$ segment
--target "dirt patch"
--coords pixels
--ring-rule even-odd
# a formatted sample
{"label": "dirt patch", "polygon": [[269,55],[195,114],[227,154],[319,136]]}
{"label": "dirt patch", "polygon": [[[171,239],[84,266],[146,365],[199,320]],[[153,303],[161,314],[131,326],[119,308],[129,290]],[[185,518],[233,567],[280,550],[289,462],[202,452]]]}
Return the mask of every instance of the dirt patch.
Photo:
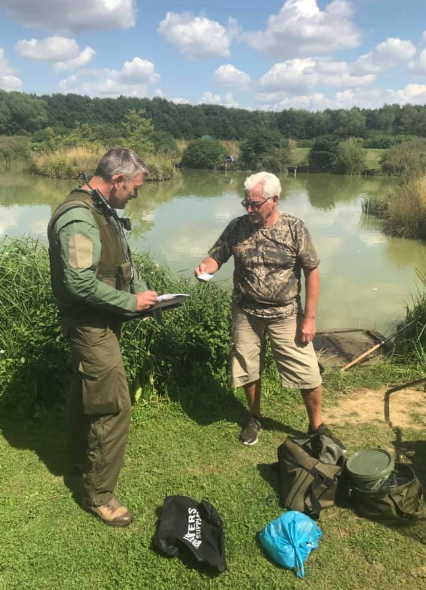
{"label": "dirt patch", "polygon": [[388,396],[388,403],[385,395],[387,387],[377,390],[361,389],[351,393],[343,398],[333,408],[324,408],[323,412],[327,423],[331,425],[375,423],[385,425],[387,416],[394,427],[403,427],[418,430],[426,429],[426,395],[425,391],[410,388],[392,393]]}

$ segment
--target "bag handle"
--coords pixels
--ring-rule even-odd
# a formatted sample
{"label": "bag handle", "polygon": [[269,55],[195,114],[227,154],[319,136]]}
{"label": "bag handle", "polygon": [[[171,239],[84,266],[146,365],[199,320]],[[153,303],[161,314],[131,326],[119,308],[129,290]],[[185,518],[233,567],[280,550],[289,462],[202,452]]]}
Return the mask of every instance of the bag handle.
{"label": "bag handle", "polygon": [[330,478],[326,475],[314,467],[313,467],[308,471],[314,478],[314,479],[309,488],[309,498],[311,503],[312,509],[307,506],[306,496],[304,502],[305,514],[309,514],[312,519],[316,520],[319,518],[321,511],[321,506],[319,501],[315,494],[316,489],[323,485],[328,489],[334,484],[334,480]]}

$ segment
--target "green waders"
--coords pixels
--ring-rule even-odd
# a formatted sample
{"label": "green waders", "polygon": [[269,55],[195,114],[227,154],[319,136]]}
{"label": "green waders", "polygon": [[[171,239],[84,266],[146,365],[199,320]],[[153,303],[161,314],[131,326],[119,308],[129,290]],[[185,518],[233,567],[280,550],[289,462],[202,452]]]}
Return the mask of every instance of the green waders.
{"label": "green waders", "polygon": [[102,319],[98,317],[91,320],[84,319],[84,325],[76,325],[78,321],[63,319],[63,335],[67,338],[70,348],[73,373],[67,403],[67,411],[69,426],[69,448],[71,464],[83,473],[83,501],[86,506],[100,506],[111,500],[122,467],[131,418],[131,405],[128,387],[118,341],[121,324],[115,320]]}

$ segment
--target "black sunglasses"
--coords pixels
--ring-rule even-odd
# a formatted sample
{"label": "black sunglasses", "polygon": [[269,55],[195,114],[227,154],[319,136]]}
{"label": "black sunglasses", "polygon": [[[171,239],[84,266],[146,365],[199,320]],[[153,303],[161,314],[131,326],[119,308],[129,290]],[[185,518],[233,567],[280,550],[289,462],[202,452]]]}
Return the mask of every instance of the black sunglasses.
{"label": "black sunglasses", "polygon": [[249,201],[245,200],[245,199],[241,201],[241,205],[247,210],[250,206],[254,209],[259,210],[267,201],[271,199],[271,197],[268,197],[268,198],[261,202],[257,201]]}

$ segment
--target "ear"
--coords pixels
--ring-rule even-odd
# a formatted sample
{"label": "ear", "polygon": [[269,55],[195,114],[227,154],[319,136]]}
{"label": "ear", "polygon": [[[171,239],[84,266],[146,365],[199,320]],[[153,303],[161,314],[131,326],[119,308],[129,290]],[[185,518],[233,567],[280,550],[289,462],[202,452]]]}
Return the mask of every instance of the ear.
{"label": "ear", "polygon": [[114,185],[115,186],[120,184],[123,182],[124,178],[123,174],[120,173],[112,176],[111,180]]}

